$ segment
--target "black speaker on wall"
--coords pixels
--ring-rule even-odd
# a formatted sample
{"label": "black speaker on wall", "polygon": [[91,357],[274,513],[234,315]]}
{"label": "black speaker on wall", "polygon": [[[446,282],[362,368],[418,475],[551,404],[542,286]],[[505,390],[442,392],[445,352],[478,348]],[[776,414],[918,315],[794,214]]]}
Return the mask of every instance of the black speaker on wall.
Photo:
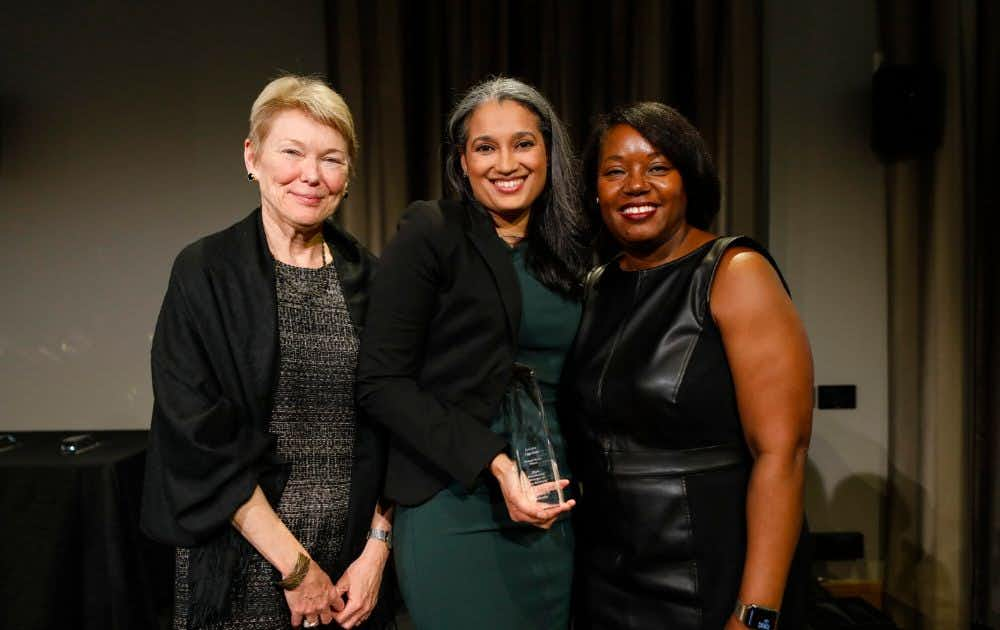
{"label": "black speaker on wall", "polygon": [[873,91],[872,147],[884,160],[891,161],[929,156],[940,144],[943,127],[943,79],[939,71],[928,65],[899,65],[883,64],[875,72],[872,79]]}

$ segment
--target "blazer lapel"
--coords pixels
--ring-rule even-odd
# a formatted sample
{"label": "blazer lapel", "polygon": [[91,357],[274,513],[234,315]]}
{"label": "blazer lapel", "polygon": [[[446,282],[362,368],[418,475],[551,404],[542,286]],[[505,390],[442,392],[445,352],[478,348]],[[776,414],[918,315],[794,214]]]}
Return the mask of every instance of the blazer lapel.
{"label": "blazer lapel", "polygon": [[508,330],[512,343],[517,346],[522,306],[522,297],[519,283],[511,259],[509,248],[498,238],[485,210],[476,205],[466,203],[464,207],[468,216],[467,234],[491,271],[497,286],[507,316]]}

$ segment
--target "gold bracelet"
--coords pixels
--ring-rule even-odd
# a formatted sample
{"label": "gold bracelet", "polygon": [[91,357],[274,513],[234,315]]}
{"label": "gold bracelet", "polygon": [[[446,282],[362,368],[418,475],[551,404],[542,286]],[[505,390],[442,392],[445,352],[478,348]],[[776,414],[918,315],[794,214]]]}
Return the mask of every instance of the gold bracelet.
{"label": "gold bracelet", "polygon": [[307,574],[310,564],[310,558],[300,552],[297,558],[296,563],[292,571],[285,577],[281,580],[276,584],[285,590],[293,590],[301,584]]}

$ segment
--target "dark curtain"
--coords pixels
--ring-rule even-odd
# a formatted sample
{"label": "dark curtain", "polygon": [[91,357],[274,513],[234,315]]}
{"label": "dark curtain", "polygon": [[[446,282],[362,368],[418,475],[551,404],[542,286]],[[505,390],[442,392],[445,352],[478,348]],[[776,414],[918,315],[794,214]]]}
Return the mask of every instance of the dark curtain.
{"label": "dark curtain", "polygon": [[933,66],[942,77],[943,137],[934,153],[893,162],[887,166],[888,262],[890,292],[890,430],[886,508],[886,605],[903,629],[992,628],[1000,626],[1000,532],[997,515],[1000,510],[997,413],[1000,408],[998,360],[997,262],[992,254],[993,220],[999,203],[995,187],[999,140],[997,120],[1000,67],[1000,4],[986,0],[883,0],[880,4],[881,35],[887,63]]}
{"label": "dark curtain", "polygon": [[976,36],[971,51],[976,61],[975,76],[978,92],[970,113],[976,130],[973,212],[970,236],[973,245],[971,275],[973,315],[971,349],[973,355],[972,404],[973,433],[972,552],[972,621],[980,627],[1000,628],[1000,425],[1000,339],[1000,275],[997,261],[991,252],[992,239],[997,233],[996,213],[1000,207],[1000,196],[997,192],[996,174],[1000,166],[1000,125],[997,120],[1000,109],[1000,2],[979,0],[974,25]]}
{"label": "dark curtain", "polygon": [[737,229],[766,241],[766,216],[761,209],[759,121],[760,14],[755,2],[628,0],[616,2],[557,0],[494,2],[463,0],[401,2],[394,0],[343,0],[327,4],[330,82],[343,93],[359,123],[363,154],[343,218],[346,226],[377,251],[394,231],[398,218],[408,201],[446,195],[440,167],[444,119],[458,96],[472,84],[492,74],[506,74],[530,82],[551,100],[581,152],[593,117],[621,103],[655,99],[675,106],[699,127],[715,152],[726,192],[719,229]]}

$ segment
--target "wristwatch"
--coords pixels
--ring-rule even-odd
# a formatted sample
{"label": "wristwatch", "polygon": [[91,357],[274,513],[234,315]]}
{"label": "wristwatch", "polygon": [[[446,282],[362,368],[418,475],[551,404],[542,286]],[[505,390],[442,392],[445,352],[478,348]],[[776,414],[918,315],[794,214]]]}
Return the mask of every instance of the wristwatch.
{"label": "wristwatch", "polygon": [[384,542],[390,550],[392,547],[392,532],[383,529],[369,528],[367,538],[370,539],[375,539]]}
{"label": "wristwatch", "polygon": [[737,600],[734,613],[740,622],[749,628],[756,630],[776,630],[779,615],[779,611],[767,608],[754,604],[745,604]]}

